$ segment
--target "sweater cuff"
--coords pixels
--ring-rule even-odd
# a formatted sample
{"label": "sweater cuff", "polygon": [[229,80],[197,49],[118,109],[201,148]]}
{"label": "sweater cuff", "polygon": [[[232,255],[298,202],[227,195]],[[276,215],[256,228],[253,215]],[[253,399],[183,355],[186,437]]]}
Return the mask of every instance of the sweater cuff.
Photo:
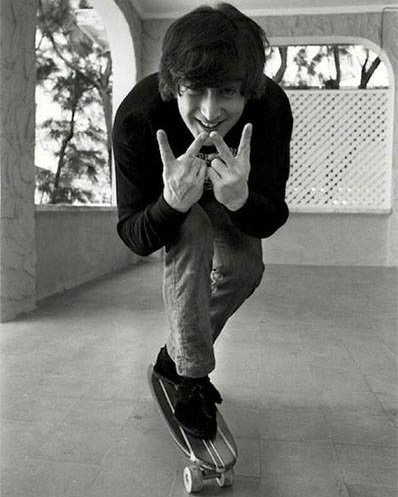
{"label": "sweater cuff", "polygon": [[163,197],[163,195],[161,195],[155,204],[151,206],[148,213],[154,223],[159,226],[166,225],[178,225],[182,224],[188,215],[190,211],[184,212],[177,211],[168,204]]}
{"label": "sweater cuff", "polygon": [[253,193],[249,191],[248,197],[244,205],[239,209],[235,211],[228,211],[230,217],[232,221],[238,225],[247,222],[248,218],[252,218],[251,217],[253,213],[253,209],[257,204],[254,197]]}

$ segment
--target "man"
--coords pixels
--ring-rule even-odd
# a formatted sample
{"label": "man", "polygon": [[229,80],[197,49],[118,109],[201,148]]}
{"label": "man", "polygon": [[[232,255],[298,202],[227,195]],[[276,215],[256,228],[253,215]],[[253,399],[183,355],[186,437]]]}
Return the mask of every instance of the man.
{"label": "man", "polygon": [[148,76],[136,85],[117,110],[113,133],[119,217],[118,234],[132,251],[144,256],[164,247],[163,297],[170,331],[166,344],[159,353],[153,370],[177,385],[176,419],[193,435],[211,439],[216,433],[216,404],[223,400],[207,376],[215,367],[213,344],[228,319],[252,293],[261,281],[263,270],[261,239],[270,236],[287,220],[288,210],[285,200],[285,187],[289,172],[289,145],[292,128],[292,118],[289,103],[283,91],[263,74],[267,39],[258,25],[229,4],[220,4],[215,7],[201,6],[173,23],[164,37],[159,73]]}

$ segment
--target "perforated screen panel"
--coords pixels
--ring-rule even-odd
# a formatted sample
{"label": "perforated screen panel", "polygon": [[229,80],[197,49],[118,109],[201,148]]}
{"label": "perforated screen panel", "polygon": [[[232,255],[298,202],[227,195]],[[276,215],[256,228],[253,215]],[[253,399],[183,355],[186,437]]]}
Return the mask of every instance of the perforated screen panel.
{"label": "perforated screen panel", "polygon": [[291,148],[291,173],[287,190],[287,202],[292,210],[301,211],[317,211],[384,212],[391,208],[392,126],[392,93],[388,90],[354,90],[350,91],[328,90],[311,91],[298,90],[287,92],[289,97],[295,122]]}

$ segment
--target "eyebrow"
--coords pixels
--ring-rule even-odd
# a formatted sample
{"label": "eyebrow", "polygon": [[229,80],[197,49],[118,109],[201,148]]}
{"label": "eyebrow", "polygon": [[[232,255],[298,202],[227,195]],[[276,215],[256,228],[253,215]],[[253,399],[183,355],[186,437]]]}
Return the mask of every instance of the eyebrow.
{"label": "eyebrow", "polygon": [[239,88],[242,84],[242,80],[229,80],[215,86],[211,86],[206,84],[201,84],[189,81],[182,82],[178,85],[181,87],[196,89],[205,88],[221,88],[227,86],[239,86]]}

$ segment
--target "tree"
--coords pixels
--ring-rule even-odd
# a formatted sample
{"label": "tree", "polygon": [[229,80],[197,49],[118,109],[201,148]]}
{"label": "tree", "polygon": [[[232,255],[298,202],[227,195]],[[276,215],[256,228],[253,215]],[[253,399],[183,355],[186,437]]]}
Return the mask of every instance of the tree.
{"label": "tree", "polygon": [[374,58],[374,60],[370,62],[370,50],[365,49],[365,60],[361,67],[361,76],[359,88],[362,89],[366,88],[369,81],[373,75],[379,65],[380,65],[381,61],[379,57]]}
{"label": "tree", "polygon": [[[109,52],[97,45],[79,29],[69,0],[39,0],[38,23],[37,65],[37,84],[50,90],[62,117],[52,117],[43,122],[42,126],[48,129],[48,135],[60,145],[56,153],[58,161],[55,175],[39,175],[41,181],[52,181],[51,189],[40,186],[42,194],[46,194],[52,203],[64,202],[71,203],[75,201],[88,202],[94,196],[86,190],[80,194],[79,187],[74,186],[74,180],[84,176],[90,179],[93,183],[97,182],[100,174],[104,175],[104,167],[108,165],[107,176],[111,179],[111,139],[112,113],[110,80],[111,76],[111,60]],[[97,103],[102,108],[106,131],[106,135],[88,115],[87,109]],[[105,145],[107,152],[106,161],[101,155],[100,151]],[[83,121],[86,125],[83,132],[79,124]]]}
{"label": "tree", "polygon": [[[382,61],[369,50],[357,45],[308,45],[306,46],[289,46],[273,47],[268,58],[268,65],[272,66],[273,80],[285,87],[304,88],[310,88],[315,87],[329,89],[340,89],[344,81],[357,79],[357,87],[364,90]],[[356,60],[359,64],[359,70],[357,65]]]}
{"label": "tree", "polygon": [[280,60],[281,60],[279,68],[277,72],[273,78],[274,81],[279,84],[282,81],[287,68],[287,55],[288,47],[286,46],[279,46],[281,47],[277,47],[279,52]]}

